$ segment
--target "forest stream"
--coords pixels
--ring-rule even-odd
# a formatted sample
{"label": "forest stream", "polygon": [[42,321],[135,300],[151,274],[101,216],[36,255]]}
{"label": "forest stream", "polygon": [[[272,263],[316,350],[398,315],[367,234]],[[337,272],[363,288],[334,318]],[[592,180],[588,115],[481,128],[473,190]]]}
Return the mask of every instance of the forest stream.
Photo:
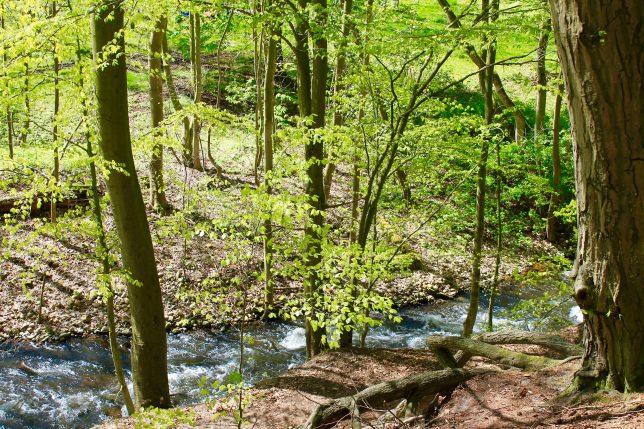
{"label": "forest stream", "polygon": [[[61,343],[0,343],[0,428],[86,428],[109,418],[125,414],[125,410],[115,398],[118,390],[106,337],[95,337],[71,339]],[[203,376],[210,382],[216,380],[225,381],[226,376],[238,368],[239,352],[239,329],[231,328],[225,332],[216,333],[200,330],[168,336],[169,381],[174,405],[189,405],[203,402],[206,398],[200,395],[199,381]],[[467,299],[460,297],[455,300],[404,308],[399,312],[403,319],[400,324],[387,323],[371,331],[367,339],[367,347],[398,348],[421,348],[427,334],[456,334],[461,330],[467,309]],[[244,380],[249,385],[278,374],[304,361],[304,328],[281,321],[249,326],[245,334],[253,336],[253,345],[245,345]],[[507,295],[496,298],[494,309],[496,324],[512,324],[524,329],[530,328],[531,321],[515,322],[500,317],[503,311],[516,304],[519,297]],[[579,323],[578,308],[569,303],[565,308],[560,308],[561,315]],[[479,321],[485,320],[487,296],[483,295]],[[123,351],[123,361],[130,378],[129,354]],[[125,350],[129,339],[124,337],[121,341]]]}

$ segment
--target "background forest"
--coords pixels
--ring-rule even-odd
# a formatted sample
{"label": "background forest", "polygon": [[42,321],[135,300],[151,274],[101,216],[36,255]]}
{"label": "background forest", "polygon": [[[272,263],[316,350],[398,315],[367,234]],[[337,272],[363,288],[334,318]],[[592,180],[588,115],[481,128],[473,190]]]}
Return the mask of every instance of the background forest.
{"label": "background forest", "polygon": [[[464,303],[457,319],[464,336],[509,325],[540,332],[570,325],[571,289],[564,274],[571,266],[577,240],[575,192],[570,127],[547,1],[373,0],[88,1],[2,0],[0,10],[1,97],[0,212],[2,216],[0,340],[46,341],[109,332],[112,356],[130,413],[138,405],[168,406],[166,331],[238,329],[242,350],[254,340],[244,332],[244,325],[281,320],[303,327],[307,359],[327,348],[367,345],[371,329],[401,321],[400,308],[455,299]],[[133,386],[128,388],[118,349],[118,334],[131,335]],[[495,298],[505,305],[500,322],[493,312]],[[231,380],[243,386],[242,367]]]}

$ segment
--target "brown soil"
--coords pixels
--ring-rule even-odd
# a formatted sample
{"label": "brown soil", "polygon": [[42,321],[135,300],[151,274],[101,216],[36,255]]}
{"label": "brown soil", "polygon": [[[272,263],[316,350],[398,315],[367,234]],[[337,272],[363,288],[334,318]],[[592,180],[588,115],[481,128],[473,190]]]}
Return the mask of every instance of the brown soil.
{"label": "brown soil", "polygon": [[[617,392],[580,396],[575,405],[557,397],[569,384],[580,361],[573,360],[553,368],[532,372],[523,372],[513,369],[490,373],[474,378],[456,389],[449,398],[444,398],[438,413],[426,421],[403,424],[401,420],[382,418],[392,414],[383,410],[361,414],[363,427],[388,429],[401,428],[542,428],[553,427],[570,429],[585,428],[644,428],[644,394],[632,395],[626,399]],[[430,352],[426,350],[397,349],[393,350],[374,349],[370,350],[363,349],[344,352],[339,351],[326,353],[309,362],[278,377],[261,383],[246,394],[251,400],[244,413],[248,423],[242,427],[261,429],[295,428],[304,423],[317,404],[332,398],[344,396],[380,382],[399,378],[440,367]],[[234,408],[234,402],[215,402],[184,409],[193,418],[195,426],[201,428],[216,428],[237,427],[230,417],[219,417],[215,414],[226,410],[229,416]],[[133,427],[134,419],[122,419],[102,424],[101,429],[120,429]],[[467,367],[493,366],[488,362],[474,358]],[[539,347],[512,347],[525,352],[544,352]],[[346,420],[335,427],[350,428],[350,423]],[[391,411],[398,405],[399,401],[386,405]],[[180,424],[172,427],[188,428],[193,426]]]}

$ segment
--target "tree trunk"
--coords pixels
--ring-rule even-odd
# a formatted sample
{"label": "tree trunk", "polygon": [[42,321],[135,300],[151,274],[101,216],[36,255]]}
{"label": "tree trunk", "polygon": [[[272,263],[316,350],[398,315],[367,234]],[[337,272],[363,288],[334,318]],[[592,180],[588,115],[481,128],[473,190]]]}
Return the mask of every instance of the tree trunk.
{"label": "tree trunk", "polygon": [[[130,416],[136,412],[124,374],[120,350],[117,339],[116,324],[115,319],[113,290],[110,275],[111,271],[109,249],[103,219],[98,182],[98,177],[92,140],[91,136],[89,108],[86,95],[82,95],[81,100],[83,121],[85,126],[84,134],[86,146],[86,153],[90,161],[91,198],[92,214],[96,229],[97,239],[95,255],[101,264],[106,290],[105,299],[109,341],[112,359],[115,369],[115,374],[117,378],[127,411]],[[80,40],[77,36],[76,42],[77,48],[76,54],[78,63],[81,67],[79,87],[81,92],[85,91]],[[100,289],[101,276],[97,280]]]}
{"label": "tree trunk", "polygon": [[[274,113],[274,84],[276,68],[277,54],[277,34],[275,30],[275,23],[269,23],[269,34],[266,51],[265,72],[263,99],[263,112],[264,170],[264,183],[268,197],[272,194],[273,147]],[[265,293],[264,314],[266,316],[274,304],[274,292],[272,274],[273,247],[272,220],[272,212],[269,210],[264,221],[264,238],[263,242],[264,254]],[[267,0],[267,7],[271,8],[271,1]]]}
{"label": "tree trunk", "polygon": [[539,40],[538,47],[536,54],[537,74],[537,94],[535,110],[535,137],[539,137],[543,133],[545,126],[545,119],[546,107],[547,91],[546,54],[548,45],[549,31],[549,23],[544,21],[541,26],[541,32]]}
{"label": "tree trunk", "polygon": [[481,356],[501,364],[526,369],[541,369],[555,365],[561,361],[541,356],[529,355],[500,347],[478,340],[467,338],[448,336],[429,336],[426,340],[426,344],[437,356],[442,363],[448,367],[456,367],[457,363],[451,355],[445,351],[452,353],[458,351],[463,351],[469,356]]}
{"label": "tree trunk", "polygon": [[459,368],[429,371],[396,380],[388,381],[368,387],[354,395],[331,400],[325,403],[318,405],[305,424],[299,429],[314,429],[322,427],[330,427],[347,417],[357,418],[360,410],[386,409],[386,404],[403,398],[425,396],[451,389],[477,375],[491,371],[484,369],[464,370]]}
{"label": "tree trunk", "polygon": [[[515,120],[515,142],[520,143],[524,139],[526,134],[527,124],[524,114],[515,104],[506,92],[501,79],[497,72],[493,72],[493,84],[497,95],[506,109],[512,113]],[[460,20],[452,10],[448,0],[438,0],[448,19],[449,26],[455,28],[461,28]],[[479,55],[471,44],[466,44],[465,47],[466,52],[474,64],[480,69],[485,68],[485,59]]]}
{"label": "tree trunk", "polygon": [[[56,195],[60,172],[60,166],[58,126],[58,115],[60,108],[60,100],[59,75],[60,67],[56,41],[54,38],[53,45],[53,63],[54,85],[54,100],[53,123],[53,127],[52,131],[53,135],[54,159],[54,164],[52,174],[52,187],[50,211],[50,222],[55,223],[57,219],[56,201]],[[57,5],[56,1],[52,1],[52,17],[55,17],[57,13]]]}
{"label": "tree trunk", "polygon": [[[338,49],[337,60],[335,74],[335,85],[333,92],[337,98],[344,89],[344,78],[346,74],[347,66],[346,50],[347,48],[347,40],[350,34],[351,28],[350,16],[353,8],[353,0],[343,0],[343,7],[341,37]],[[330,194],[334,175],[336,168],[336,164],[330,161],[326,168],[324,181],[325,193],[327,203],[330,198]],[[336,106],[334,112],[333,125],[338,127],[344,125],[344,118],[338,107],[339,100],[335,100]]]}
{"label": "tree trunk", "polygon": [[[151,115],[151,123],[155,136],[160,135],[155,129],[160,125],[164,118],[163,95],[162,61],[163,53],[163,39],[165,35],[168,20],[164,17],[160,17],[157,21],[150,37],[149,50],[149,79],[150,87],[149,91]],[[168,209],[168,202],[166,198],[163,171],[163,148],[160,144],[153,143],[150,165],[150,186],[149,203],[154,209],[158,209],[164,212]]]}
{"label": "tree trunk", "polygon": [[[202,99],[203,84],[202,79],[201,42],[201,23],[200,14],[191,12],[191,44],[192,48],[191,55],[191,59],[193,86],[194,95],[193,100],[195,104],[200,103]],[[192,167],[202,172],[203,168],[201,158],[201,126],[199,118],[195,115],[191,121],[190,131],[191,143]]]}
{"label": "tree trunk", "polygon": [[[111,201],[115,225],[120,239],[123,265],[129,274],[127,283],[132,329],[132,367],[135,398],[138,407],[170,407],[170,401],[167,371],[167,348],[162,298],[150,232],[132,155],[129,124],[125,54],[125,42],[123,36],[124,14],[121,1],[105,0],[101,4],[100,13],[93,16],[92,23],[94,59],[101,65],[96,68],[96,92],[99,139],[103,156],[108,163],[117,163],[122,170],[110,171],[107,183]],[[102,52],[109,45],[109,53]],[[113,49],[115,39],[117,50]]]}
{"label": "tree trunk", "polygon": [[[13,114],[11,108],[7,104],[6,111],[6,119],[8,138],[8,142],[9,158],[12,159],[14,158],[14,143]],[[0,27],[3,31],[5,28],[5,23],[4,16],[0,16]],[[5,52],[2,57],[3,61],[3,67],[7,62],[7,56]],[[6,69],[5,70],[5,79],[7,78]]]}
{"label": "tree trunk", "polygon": [[550,196],[547,218],[547,225],[546,236],[548,241],[552,242],[556,242],[556,218],[554,213],[558,205],[561,175],[561,166],[559,142],[560,138],[560,123],[562,96],[565,88],[560,84],[555,100],[553,119],[553,132],[552,151],[553,173],[553,190]]}
{"label": "tree trunk", "polygon": [[644,3],[640,0],[614,0],[606,3],[588,0],[550,0],[554,32],[567,90],[574,144],[578,221],[578,242],[575,266],[575,298],[584,313],[584,339],[586,348],[582,370],[577,373],[579,385],[639,392],[644,389],[644,318],[641,313],[644,300],[644,246],[641,241],[644,236],[644,162],[643,131],[642,127],[644,91],[643,79],[644,61]]}
{"label": "tree trunk", "polygon": [[[476,225],[473,246],[470,293],[470,301],[467,315],[463,325],[463,336],[468,338],[472,334],[478,312],[480,297],[480,279],[481,275],[480,268],[482,256],[482,245],[485,228],[485,204],[487,169],[487,163],[489,152],[489,136],[484,136],[482,143],[478,168],[476,207]],[[488,127],[492,124],[494,114],[493,95],[494,63],[496,54],[494,41],[490,41],[486,51],[487,55],[483,81],[485,105],[485,120]],[[498,9],[498,3],[493,2],[491,7],[484,2],[482,9],[485,15],[484,19],[488,22],[492,22]]]}
{"label": "tree trunk", "polygon": [[571,343],[557,336],[534,332],[517,331],[514,330],[510,331],[504,331],[483,333],[473,337],[474,340],[497,345],[503,344],[507,345],[514,344],[535,344],[564,354],[568,356],[580,355],[583,351],[581,347],[576,344]]}
{"label": "tree trunk", "polygon": [[[258,34],[256,26],[253,26],[253,49],[255,85],[256,97],[254,117],[255,123],[255,144],[256,148],[254,162],[254,183],[259,186],[259,170],[263,155],[262,133],[263,121],[263,85],[262,80],[263,58],[264,35],[263,30]],[[261,12],[261,1],[255,0],[253,14],[257,17]]]}
{"label": "tree trunk", "polygon": [[500,142],[497,142],[496,149],[495,193],[496,205],[497,237],[495,263],[495,268],[493,280],[491,287],[489,289],[489,295],[487,317],[487,331],[493,331],[493,312],[494,298],[498,291],[500,269],[501,259],[503,231],[502,216],[502,202],[501,195],[502,189],[501,171]]}
{"label": "tree trunk", "polygon": [[23,146],[26,145],[30,126],[30,99],[29,95],[30,87],[30,83],[29,74],[30,70],[28,61],[24,62],[25,75],[23,92],[24,90],[24,98],[25,116],[23,120],[22,127],[20,135],[20,141]]}

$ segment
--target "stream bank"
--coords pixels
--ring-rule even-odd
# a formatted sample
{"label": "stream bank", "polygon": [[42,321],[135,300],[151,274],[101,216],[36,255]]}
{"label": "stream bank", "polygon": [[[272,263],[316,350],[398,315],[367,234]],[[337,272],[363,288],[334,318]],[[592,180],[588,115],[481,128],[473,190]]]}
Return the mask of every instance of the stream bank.
{"label": "stream bank", "polygon": [[[53,343],[0,343],[0,397],[4,398],[0,406],[0,428],[84,428],[124,414],[123,409],[116,397],[118,391],[106,338],[102,336],[94,336]],[[220,333],[198,330],[168,336],[168,354],[171,394],[176,405],[183,406],[204,402],[206,398],[200,395],[199,381],[203,376],[210,382],[217,380],[223,381],[237,368],[239,357],[238,330],[231,329]],[[404,308],[400,313],[403,319],[401,324],[388,323],[372,330],[367,339],[367,348],[394,349],[419,349],[424,347],[424,338],[429,334],[454,334],[460,332],[467,308],[467,299],[462,297],[455,300]],[[249,386],[278,375],[304,362],[304,332],[301,327],[282,322],[249,325],[246,332],[254,338],[253,344],[245,346],[244,379]],[[503,310],[510,308],[517,302],[518,296],[506,295],[497,299],[494,309],[498,324],[505,321],[498,318]],[[130,377],[128,352],[125,348],[122,355],[127,376]],[[571,308],[561,308],[562,314],[568,317]],[[483,305],[478,320],[483,320],[486,309]],[[21,364],[34,370],[33,374],[26,373]],[[526,321],[514,326],[524,328]],[[124,346],[128,338],[121,338]]]}

